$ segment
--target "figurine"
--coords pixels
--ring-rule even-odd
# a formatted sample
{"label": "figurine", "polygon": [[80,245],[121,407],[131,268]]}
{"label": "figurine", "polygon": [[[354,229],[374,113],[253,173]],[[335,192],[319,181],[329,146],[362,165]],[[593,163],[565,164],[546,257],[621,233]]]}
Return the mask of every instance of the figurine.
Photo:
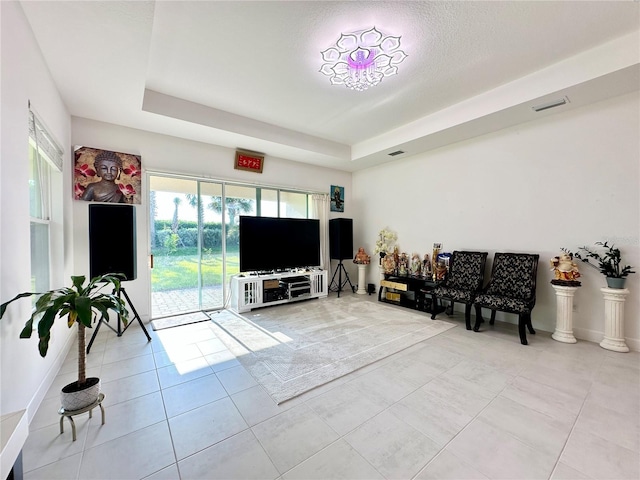
{"label": "figurine", "polygon": [[407,275],[408,271],[409,261],[407,254],[403,252],[400,256],[399,260],[398,271],[399,275]]}
{"label": "figurine", "polygon": [[393,253],[394,260],[396,267],[397,265],[398,267],[400,258],[399,247],[396,245],[394,248]]}
{"label": "figurine", "polygon": [[582,284],[576,279],[581,276],[577,265],[573,260],[573,256],[568,253],[564,252],[556,257],[554,257],[550,260],[551,270],[554,271],[554,279],[550,282],[553,284],[569,286],[579,286]]}
{"label": "figurine", "polygon": [[390,254],[388,254],[382,259],[384,272],[386,274],[393,274],[395,273],[396,265],[394,255]]}
{"label": "figurine", "polygon": [[431,274],[431,263],[429,254],[425,254],[424,257],[422,268],[423,275],[428,278]]}
{"label": "figurine", "polygon": [[447,272],[447,268],[444,262],[442,261],[438,261],[435,268],[435,277],[436,281],[439,281],[444,280],[445,277]]}
{"label": "figurine", "polygon": [[436,270],[437,264],[437,257],[442,247],[442,243],[434,243],[433,246],[431,262],[433,271],[433,280],[437,280]]}
{"label": "figurine", "polygon": [[353,261],[353,263],[360,264],[369,264],[370,262],[370,257],[365,251],[363,247],[359,247],[359,248]]}
{"label": "figurine", "polygon": [[413,253],[412,256],[411,274],[415,276],[421,276],[422,267],[422,263],[420,259],[420,257],[418,253]]}

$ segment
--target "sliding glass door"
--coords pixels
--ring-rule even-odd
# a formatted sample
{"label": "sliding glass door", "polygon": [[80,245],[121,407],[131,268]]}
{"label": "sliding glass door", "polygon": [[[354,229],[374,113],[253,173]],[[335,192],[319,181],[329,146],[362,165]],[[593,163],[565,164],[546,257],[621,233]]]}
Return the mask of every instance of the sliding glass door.
{"label": "sliding glass door", "polygon": [[151,272],[152,318],[156,318],[183,313],[220,308],[224,305],[224,268],[223,227],[221,211],[223,185],[219,183],[154,175],[150,175],[150,246],[153,257],[153,267]]}
{"label": "sliding glass door", "polygon": [[225,284],[229,287],[231,276],[239,273],[239,235],[238,224],[240,215],[256,216],[257,194],[261,190],[255,187],[229,184],[225,184],[224,201],[225,243],[225,269],[226,273]]}
{"label": "sliding glass door", "polygon": [[153,267],[151,273],[151,319],[203,310],[223,309],[229,290],[231,277],[239,272],[239,240],[238,223],[240,215],[298,218],[309,218],[309,194],[305,193],[156,174],[149,174],[150,196],[150,250],[153,257]]}

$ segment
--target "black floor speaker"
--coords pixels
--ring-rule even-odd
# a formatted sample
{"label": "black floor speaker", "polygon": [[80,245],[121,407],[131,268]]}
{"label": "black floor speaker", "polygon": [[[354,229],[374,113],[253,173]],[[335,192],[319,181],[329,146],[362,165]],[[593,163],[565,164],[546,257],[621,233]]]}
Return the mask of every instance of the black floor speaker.
{"label": "black floor speaker", "polygon": [[345,218],[338,218],[329,220],[330,252],[331,259],[336,259],[340,260],[347,259],[351,259],[354,257],[353,240],[353,220]]}
{"label": "black floor speaker", "polygon": [[127,280],[135,280],[137,276],[136,260],[136,228],[135,207],[131,205],[105,204],[89,204],[89,240],[90,274],[91,278],[109,273],[121,273],[125,275]]}

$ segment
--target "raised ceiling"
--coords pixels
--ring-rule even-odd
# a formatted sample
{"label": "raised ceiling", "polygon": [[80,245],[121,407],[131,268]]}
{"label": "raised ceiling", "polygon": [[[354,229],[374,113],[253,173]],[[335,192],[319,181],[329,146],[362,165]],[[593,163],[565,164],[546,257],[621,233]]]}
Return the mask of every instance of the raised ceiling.
{"label": "raised ceiling", "polygon": [[[516,2],[410,1],[405,2],[243,1],[25,1],[21,4],[63,99],[72,115],[233,148],[244,148],[287,159],[351,171],[408,156],[440,146],[638,89],[640,56],[638,41],[640,2],[520,1]],[[373,26],[391,35],[399,35],[408,58],[399,66],[399,74],[366,91],[358,92],[332,85],[319,71],[322,62],[319,52],[334,43],[342,32],[362,30]],[[566,96],[568,105],[535,114],[530,106]],[[397,150],[407,152],[392,158],[388,154]]]}

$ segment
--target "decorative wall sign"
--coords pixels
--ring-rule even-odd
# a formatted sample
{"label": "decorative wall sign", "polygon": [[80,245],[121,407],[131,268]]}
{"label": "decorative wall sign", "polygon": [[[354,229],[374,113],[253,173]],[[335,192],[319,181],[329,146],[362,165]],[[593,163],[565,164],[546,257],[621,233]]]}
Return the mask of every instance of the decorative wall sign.
{"label": "decorative wall sign", "polygon": [[335,212],[344,212],[344,187],[332,185],[330,193],[331,200],[330,205],[330,211]]}
{"label": "decorative wall sign", "polygon": [[74,198],[77,200],[116,203],[141,204],[141,157],[137,155],[80,146],[75,146],[74,151]]}
{"label": "decorative wall sign", "polygon": [[250,171],[258,173],[262,173],[263,169],[264,161],[264,155],[256,153],[238,150],[236,151],[234,168],[240,170]]}

